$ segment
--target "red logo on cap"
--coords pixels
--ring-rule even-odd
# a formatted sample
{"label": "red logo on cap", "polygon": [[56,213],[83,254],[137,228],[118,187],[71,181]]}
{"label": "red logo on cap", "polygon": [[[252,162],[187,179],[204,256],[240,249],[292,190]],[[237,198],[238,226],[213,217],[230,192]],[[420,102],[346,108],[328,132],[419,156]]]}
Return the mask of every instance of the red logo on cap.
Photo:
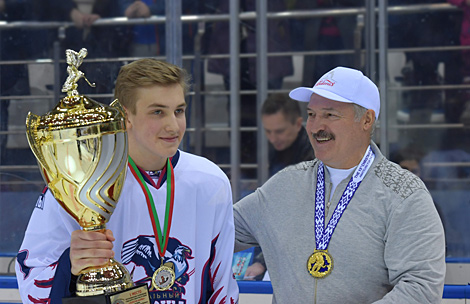
{"label": "red logo on cap", "polygon": [[328,79],[321,79],[323,80],[319,80],[315,85],[316,86],[324,85],[331,86],[335,86],[333,85],[337,82],[333,81],[332,81]]}
{"label": "red logo on cap", "polygon": [[330,72],[323,78],[318,81],[315,85],[316,88],[316,86],[325,85],[330,86],[334,86],[336,82],[337,81],[333,80],[334,72]]}

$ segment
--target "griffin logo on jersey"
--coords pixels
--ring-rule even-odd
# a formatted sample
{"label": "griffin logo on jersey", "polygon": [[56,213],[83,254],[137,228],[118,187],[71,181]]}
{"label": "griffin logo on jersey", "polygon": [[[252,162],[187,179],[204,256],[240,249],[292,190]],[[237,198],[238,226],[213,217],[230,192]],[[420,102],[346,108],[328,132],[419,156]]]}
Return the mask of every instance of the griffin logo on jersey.
{"label": "griffin logo on jersey", "polygon": [[[189,247],[184,245],[178,240],[174,238],[169,238],[166,252],[164,257],[159,256],[154,236],[139,236],[138,238],[130,240],[124,243],[121,255],[122,263],[126,265],[130,263],[134,263],[134,268],[131,272],[131,275],[135,276],[137,271],[137,267],[143,268],[145,275],[141,278],[134,278],[135,284],[144,283],[148,284],[149,288],[150,296],[152,300],[175,300],[174,303],[183,304],[187,302],[181,298],[185,293],[185,286],[193,273],[195,269],[189,270],[189,265],[188,260],[193,259],[192,255],[192,251]],[[157,291],[151,286],[151,281],[153,274],[162,264],[172,268],[175,274],[175,283],[169,290],[163,291]]]}

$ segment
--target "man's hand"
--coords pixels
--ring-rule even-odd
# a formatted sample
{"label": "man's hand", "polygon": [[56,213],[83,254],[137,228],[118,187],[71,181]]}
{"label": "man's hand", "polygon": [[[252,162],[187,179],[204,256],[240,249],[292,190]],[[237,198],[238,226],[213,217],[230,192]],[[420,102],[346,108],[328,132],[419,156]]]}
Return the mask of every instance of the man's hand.
{"label": "man's hand", "polygon": [[113,242],[115,239],[111,230],[105,230],[104,232],[76,230],[77,231],[72,232],[70,250],[71,271],[73,275],[78,275],[80,271],[88,267],[95,266],[102,266],[106,264],[108,260],[114,256],[113,247]]}
{"label": "man's hand", "polygon": [[262,274],[266,271],[266,269],[261,263],[257,262],[254,263],[248,267],[245,273],[244,280],[253,280],[258,276]]}
{"label": "man's hand", "polygon": [[75,8],[71,11],[70,16],[71,20],[77,28],[90,27],[93,22],[100,18],[100,15],[94,14],[85,14],[78,10],[78,9]]}
{"label": "man's hand", "polygon": [[151,16],[150,8],[143,2],[139,0],[137,0],[129,6],[125,11],[124,15],[129,18],[146,18]]}

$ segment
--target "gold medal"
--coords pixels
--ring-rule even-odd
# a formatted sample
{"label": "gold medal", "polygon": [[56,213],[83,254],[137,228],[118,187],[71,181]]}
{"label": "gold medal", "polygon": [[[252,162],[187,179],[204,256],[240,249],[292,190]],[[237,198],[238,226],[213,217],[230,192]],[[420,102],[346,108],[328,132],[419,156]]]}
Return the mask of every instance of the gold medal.
{"label": "gold medal", "polygon": [[167,266],[162,265],[162,266],[155,271],[152,277],[152,286],[159,291],[164,291],[170,289],[173,285],[175,281],[175,274],[173,269]]}
{"label": "gold medal", "polygon": [[333,258],[329,255],[328,250],[315,250],[313,254],[309,258],[307,262],[307,269],[310,274],[311,275],[316,278],[323,278],[330,274],[332,270],[333,266]]}

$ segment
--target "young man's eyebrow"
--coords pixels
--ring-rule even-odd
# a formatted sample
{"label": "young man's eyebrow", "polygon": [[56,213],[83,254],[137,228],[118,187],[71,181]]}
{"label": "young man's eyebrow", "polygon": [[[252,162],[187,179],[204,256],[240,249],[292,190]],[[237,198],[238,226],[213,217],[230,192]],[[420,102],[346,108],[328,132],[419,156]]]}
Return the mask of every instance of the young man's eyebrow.
{"label": "young man's eyebrow", "polygon": [[[155,103],[153,104],[151,104],[147,107],[150,108],[170,108],[168,107],[170,106],[161,104]],[[180,104],[176,108],[183,107],[187,106],[186,102],[184,102]]]}

